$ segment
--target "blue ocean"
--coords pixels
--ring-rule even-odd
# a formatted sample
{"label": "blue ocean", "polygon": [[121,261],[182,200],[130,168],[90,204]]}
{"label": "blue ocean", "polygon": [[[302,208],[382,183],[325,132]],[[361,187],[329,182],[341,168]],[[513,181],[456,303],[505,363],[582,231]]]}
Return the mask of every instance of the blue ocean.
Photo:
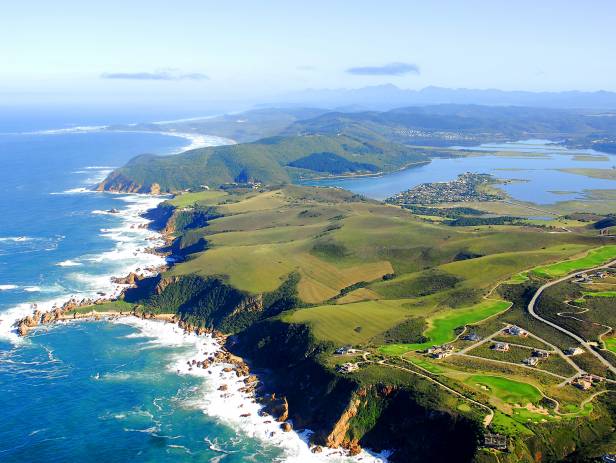
{"label": "blue ocean", "polygon": [[[79,125],[131,122],[108,115],[82,120],[21,115],[22,120],[0,115],[0,161],[4,175],[0,187],[0,408],[2,415],[0,430],[0,462],[70,462],[93,461],[116,462],[193,462],[348,461],[335,451],[313,456],[305,442],[307,435],[281,432],[278,425],[258,416],[258,405],[237,391],[242,384],[218,366],[192,373],[185,362],[217,350],[217,343],[209,338],[186,335],[170,323],[134,320],[73,322],[39,329],[23,340],[14,335],[13,320],[32,312],[32,303],[45,310],[72,297],[110,297],[119,289],[109,279],[137,269],[147,273],[165,261],[145,250],[158,243],[159,236],[143,227],[146,221],[139,214],[160,202],[160,198],[92,192],[91,188],[117,166],[142,153],[170,154],[183,149],[192,142],[178,137],[152,133],[117,133],[73,128]],[[364,454],[361,461],[381,461]],[[227,384],[229,392],[219,392],[220,384]]]}

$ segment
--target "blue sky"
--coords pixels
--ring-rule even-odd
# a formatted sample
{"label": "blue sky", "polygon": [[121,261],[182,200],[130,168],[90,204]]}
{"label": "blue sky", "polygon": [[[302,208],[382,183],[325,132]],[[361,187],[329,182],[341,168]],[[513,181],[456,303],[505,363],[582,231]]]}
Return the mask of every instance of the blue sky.
{"label": "blue sky", "polygon": [[533,90],[616,90],[616,27],[616,1],[498,1],[320,1],[238,1],[142,0],[120,1],[23,0],[3,3],[0,12],[0,103],[35,100],[128,101],[242,100],[267,98],[305,88],[351,88],[388,83],[416,89],[428,86]]}

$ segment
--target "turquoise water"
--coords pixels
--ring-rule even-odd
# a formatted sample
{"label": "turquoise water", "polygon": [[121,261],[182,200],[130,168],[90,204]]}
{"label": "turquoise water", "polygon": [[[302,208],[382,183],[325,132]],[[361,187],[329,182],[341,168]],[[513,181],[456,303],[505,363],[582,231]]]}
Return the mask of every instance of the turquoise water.
{"label": "turquoise water", "polygon": [[[511,151],[521,153],[537,153],[541,156],[504,157],[491,155],[440,159],[433,159],[431,163],[411,168],[391,174],[374,177],[366,177],[351,179],[328,179],[304,182],[309,185],[336,186],[377,199],[383,199],[397,193],[427,182],[437,182],[453,180],[460,174],[467,172],[488,173],[502,179],[521,180],[521,181],[500,186],[514,199],[542,204],[551,204],[560,201],[582,198],[585,190],[616,189],[616,181],[592,178],[559,171],[564,168],[612,168],[616,163],[616,156],[587,150],[568,149],[552,144],[545,140],[528,140],[530,141],[501,144],[490,144],[464,149],[490,151]],[[573,160],[574,156],[580,154],[593,154],[599,156],[606,156],[606,160],[588,161]]]}
{"label": "turquoise water", "polygon": [[87,461],[122,462],[209,462],[271,461],[281,455],[281,451],[252,439],[238,437],[234,429],[203,413],[195,392],[202,387],[202,379],[188,375],[180,375],[169,369],[170,358],[191,353],[190,346],[167,345],[156,338],[143,337],[135,327],[118,324],[90,322],[57,327],[47,332],[37,333],[23,345],[16,347],[3,345],[0,354],[0,406],[3,410],[0,431],[0,462],[64,462]]}

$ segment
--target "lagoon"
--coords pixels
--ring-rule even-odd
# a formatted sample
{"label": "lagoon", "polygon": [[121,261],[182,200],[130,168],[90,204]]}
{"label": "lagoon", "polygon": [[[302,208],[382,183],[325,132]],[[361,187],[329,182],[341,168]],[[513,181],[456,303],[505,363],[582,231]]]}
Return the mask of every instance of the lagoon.
{"label": "lagoon", "polygon": [[[528,140],[511,143],[486,144],[475,147],[453,147],[461,152],[461,157],[443,158],[434,158],[432,162],[389,174],[370,177],[324,179],[305,181],[304,184],[316,186],[333,186],[342,188],[380,200],[423,183],[451,181],[464,172],[487,173],[499,178],[518,181],[499,186],[514,199],[539,204],[553,204],[557,202],[584,198],[584,190],[599,190],[616,189],[616,181],[611,180],[591,178],[558,170],[568,168],[612,168],[616,163],[616,155],[601,153],[586,149],[569,149],[546,140]],[[502,154],[469,155],[463,156],[465,150],[472,151],[499,152]],[[581,155],[596,155],[596,160],[588,161],[573,159]]]}

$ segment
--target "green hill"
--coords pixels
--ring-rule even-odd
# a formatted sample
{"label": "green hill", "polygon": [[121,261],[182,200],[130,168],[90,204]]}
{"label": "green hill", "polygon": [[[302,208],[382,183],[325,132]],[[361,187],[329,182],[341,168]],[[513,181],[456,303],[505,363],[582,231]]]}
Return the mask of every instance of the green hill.
{"label": "green hill", "polygon": [[171,156],[142,155],[132,159],[127,165],[115,171],[97,188],[108,191],[145,192],[170,192],[195,188],[204,185],[214,187],[235,182],[277,184],[289,183],[298,178],[322,175],[337,175],[353,173],[373,173],[381,171],[391,171],[412,163],[424,162],[428,159],[426,155],[411,148],[384,141],[363,141],[347,136],[306,135],[286,137],[271,137],[251,143],[203,148]]}

